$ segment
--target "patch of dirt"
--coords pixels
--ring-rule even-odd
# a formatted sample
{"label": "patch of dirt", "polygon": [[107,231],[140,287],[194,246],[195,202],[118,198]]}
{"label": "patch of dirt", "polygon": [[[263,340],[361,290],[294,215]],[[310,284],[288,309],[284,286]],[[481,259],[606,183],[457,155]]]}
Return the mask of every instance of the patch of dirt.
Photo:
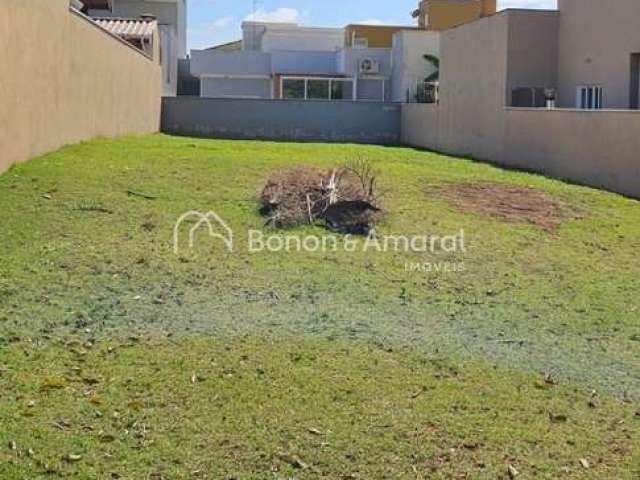
{"label": "patch of dirt", "polygon": [[543,191],[533,188],[514,185],[493,183],[466,183],[452,185],[439,189],[439,194],[463,212],[487,215],[511,223],[529,223],[550,231],[557,229],[565,220],[579,218],[578,213],[572,209],[564,202]]}

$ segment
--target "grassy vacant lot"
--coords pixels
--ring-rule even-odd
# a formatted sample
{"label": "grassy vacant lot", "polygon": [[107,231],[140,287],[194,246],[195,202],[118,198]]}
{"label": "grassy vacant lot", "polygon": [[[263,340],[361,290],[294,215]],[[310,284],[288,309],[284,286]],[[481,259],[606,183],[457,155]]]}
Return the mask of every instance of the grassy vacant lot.
{"label": "grassy vacant lot", "polygon": [[[47,478],[283,478],[592,478],[631,479],[640,477],[640,203],[616,195],[443,156],[402,148],[211,141],[154,136],[92,142],[70,147],[16,167],[0,178],[0,479]],[[247,230],[263,228],[255,197],[272,170],[295,165],[335,166],[359,158],[368,158],[379,172],[387,216],[378,231],[383,234],[451,234],[464,230],[468,250],[453,255],[366,251],[247,253]],[[563,204],[571,214],[554,230],[457,208],[446,193],[460,183],[530,186]],[[201,235],[194,249],[173,253],[173,227],[179,215],[190,210],[215,210],[235,230],[235,253]],[[406,263],[464,262],[464,272],[406,272]],[[321,227],[304,227],[289,234],[325,234]]]}

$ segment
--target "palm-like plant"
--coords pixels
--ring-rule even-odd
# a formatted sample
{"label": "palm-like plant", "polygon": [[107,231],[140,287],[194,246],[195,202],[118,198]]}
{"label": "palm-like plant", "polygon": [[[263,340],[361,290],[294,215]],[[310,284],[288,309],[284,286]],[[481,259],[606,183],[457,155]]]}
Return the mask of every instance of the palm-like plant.
{"label": "palm-like plant", "polygon": [[435,68],[435,71],[424,80],[427,83],[437,82],[439,79],[439,74],[440,62],[438,57],[430,54],[426,54],[422,57],[428,62]]}

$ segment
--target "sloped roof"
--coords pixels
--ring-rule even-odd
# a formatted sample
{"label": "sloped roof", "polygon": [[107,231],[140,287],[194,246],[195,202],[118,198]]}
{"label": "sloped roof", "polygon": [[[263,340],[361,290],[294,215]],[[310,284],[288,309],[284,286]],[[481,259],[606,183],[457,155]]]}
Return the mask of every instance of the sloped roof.
{"label": "sloped roof", "polygon": [[126,40],[139,40],[152,38],[156,26],[156,22],[152,20],[142,19],[120,18],[93,18],[98,25],[112,33]]}
{"label": "sloped roof", "polygon": [[238,40],[236,41],[230,42],[218,45],[213,46],[205,49],[210,51],[214,50],[219,51],[238,51],[242,49],[242,40]]}

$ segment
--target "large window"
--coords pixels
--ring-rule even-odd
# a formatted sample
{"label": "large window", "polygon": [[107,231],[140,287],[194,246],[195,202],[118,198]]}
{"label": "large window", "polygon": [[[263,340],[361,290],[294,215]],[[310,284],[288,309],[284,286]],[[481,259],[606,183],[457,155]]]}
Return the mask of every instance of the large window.
{"label": "large window", "polygon": [[307,98],[313,100],[328,100],[330,97],[330,81],[323,79],[321,80],[308,80],[307,87]]}
{"label": "large window", "polygon": [[305,91],[306,87],[306,83],[304,79],[283,79],[282,84],[282,99],[305,99],[306,94]]}
{"label": "large window", "polygon": [[299,77],[283,77],[281,80],[281,99],[304,100],[353,100],[353,82],[351,79],[339,78]]}
{"label": "large window", "polygon": [[577,88],[577,108],[582,109],[601,109],[603,105],[603,88],[599,86],[582,86]]}
{"label": "large window", "polygon": [[331,100],[353,100],[353,82],[351,81],[335,80],[331,82]]}

